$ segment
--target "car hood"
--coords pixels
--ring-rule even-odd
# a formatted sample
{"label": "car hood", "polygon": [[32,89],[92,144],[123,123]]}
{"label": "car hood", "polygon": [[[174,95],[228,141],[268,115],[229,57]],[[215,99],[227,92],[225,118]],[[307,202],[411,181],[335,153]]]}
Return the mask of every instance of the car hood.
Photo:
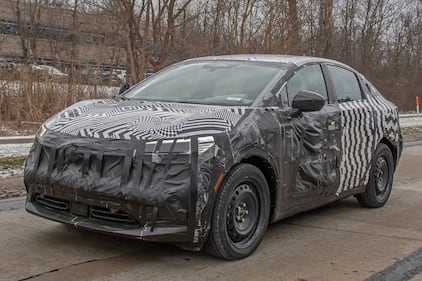
{"label": "car hood", "polygon": [[155,102],[150,102],[131,100],[119,101],[111,100],[92,100],[80,102],[64,110],[49,120],[45,124],[48,129],[53,131],[82,137],[95,138],[152,140],[190,137],[196,135],[208,135],[220,133],[231,130],[245,113],[245,107],[231,107],[175,103]]}

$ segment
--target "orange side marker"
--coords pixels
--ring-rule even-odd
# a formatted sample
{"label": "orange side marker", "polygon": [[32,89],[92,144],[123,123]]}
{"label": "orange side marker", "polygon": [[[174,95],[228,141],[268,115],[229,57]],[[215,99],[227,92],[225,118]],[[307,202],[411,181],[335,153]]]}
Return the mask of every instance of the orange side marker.
{"label": "orange side marker", "polygon": [[214,190],[217,191],[218,191],[219,188],[224,178],[224,174],[225,175],[223,172],[221,173],[220,174],[214,187]]}

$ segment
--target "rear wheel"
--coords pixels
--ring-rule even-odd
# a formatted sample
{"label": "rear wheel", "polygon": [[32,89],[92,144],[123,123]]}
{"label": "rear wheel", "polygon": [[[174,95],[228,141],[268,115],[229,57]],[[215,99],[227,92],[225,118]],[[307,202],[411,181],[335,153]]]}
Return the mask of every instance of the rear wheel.
{"label": "rear wheel", "polygon": [[241,259],[248,256],[257,248],[261,241],[268,225],[270,209],[270,196],[268,186],[265,178],[261,171],[254,166],[247,164],[240,164],[233,169],[227,176],[219,190],[215,203],[208,240],[205,246],[205,251],[212,255],[229,260]]}
{"label": "rear wheel", "polygon": [[370,176],[368,184],[364,193],[357,195],[356,197],[358,201],[362,206],[370,208],[378,208],[383,206],[387,202],[391,192],[393,179],[394,167],[394,162],[392,154],[390,149],[387,145],[380,143],[375,152],[371,167]]}

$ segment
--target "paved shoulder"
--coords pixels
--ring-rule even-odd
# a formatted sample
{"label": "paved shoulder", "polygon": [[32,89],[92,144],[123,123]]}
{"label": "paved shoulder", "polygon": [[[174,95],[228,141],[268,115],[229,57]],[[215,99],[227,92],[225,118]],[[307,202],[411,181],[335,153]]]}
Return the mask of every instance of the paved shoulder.
{"label": "paved shoulder", "polygon": [[23,209],[25,205],[25,199],[23,198],[16,198],[18,199],[4,200],[0,200],[0,213],[3,212],[11,211],[16,210]]}

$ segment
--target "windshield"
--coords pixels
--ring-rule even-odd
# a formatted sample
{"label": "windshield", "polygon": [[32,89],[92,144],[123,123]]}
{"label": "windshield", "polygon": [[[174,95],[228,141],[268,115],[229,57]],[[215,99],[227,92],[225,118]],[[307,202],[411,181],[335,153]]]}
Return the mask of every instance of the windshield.
{"label": "windshield", "polygon": [[279,64],[275,64],[252,62],[237,62],[217,61],[207,62],[192,62],[184,64],[180,64],[169,68],[134,87],[124,96],[128,98],[157,101],[192,103],[219,105],[249,105],[253,103],[259,95],[270,83],[274,78],[284,72],[283,68]]}

